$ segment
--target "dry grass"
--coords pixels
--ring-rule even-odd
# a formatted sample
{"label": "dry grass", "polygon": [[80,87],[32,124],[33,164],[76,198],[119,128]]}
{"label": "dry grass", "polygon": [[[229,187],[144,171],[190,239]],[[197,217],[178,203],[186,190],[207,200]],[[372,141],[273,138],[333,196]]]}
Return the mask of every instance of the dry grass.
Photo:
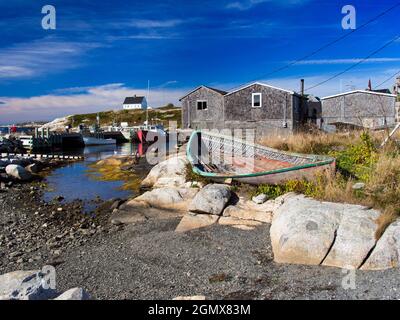
{"label": "dry grass", "polygon": [[[328,154],[332,151],[336,150],[340,151],[347,147],[360,143],[361,139],[360,136],[363,131],[354,131],[330,134],[319,131],[315,131],[307,133],[299,133],[285,137],[281,136],[274,136],[263,138],[258,142],[263,145],[280,150],[308,154]],[[384,132],[370,132],[372,138],[375,143],[380,143],[383,139],[386,133]]]}

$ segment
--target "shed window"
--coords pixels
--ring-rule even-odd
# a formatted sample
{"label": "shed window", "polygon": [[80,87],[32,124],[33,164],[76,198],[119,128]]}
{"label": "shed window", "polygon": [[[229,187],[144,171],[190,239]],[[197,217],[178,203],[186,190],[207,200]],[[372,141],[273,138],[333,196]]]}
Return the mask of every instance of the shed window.
{"label": "shed window", "polygon": [[253,93],[252,96],[252,107],[255,108],[260,108],[262,104],[262,94],[260,93]]}
{"label": "shed window", "polygon": [[198,100],[197,103],[197,110],[207,110],[207,101],[202,100]]}

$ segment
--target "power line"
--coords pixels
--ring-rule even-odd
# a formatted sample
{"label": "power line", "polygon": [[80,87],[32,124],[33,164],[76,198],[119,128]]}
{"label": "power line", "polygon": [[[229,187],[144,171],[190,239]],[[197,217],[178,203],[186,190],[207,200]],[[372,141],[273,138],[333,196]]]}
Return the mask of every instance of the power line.
{"label": "power line", "polygon": [[378,88],[385,84],[389,81],[391,80],[398,75],[400,75],[400,71],[397,72],[391,76],[389,78],[385,80],[377,86],[375,87]]}
{"label": "power line", "polygon": [[327,79],[310,87],[306,89],[307,91],[313,89],[322,85],[342,75],[356,67],[369,59],[387,47],[391,44],[400,39],[400,35],[399,35],[378,49],[374,51],[366,57],[342,71]]}
{"label": "power line", "polygon": [[287,69],[294,65],[311,57],[331,46],[337,43],[370,24],[375,21],[379,19],[386,14],[400,6],[400,2],[399,2],[381,13],[373,18],[364,23],[355,29],[326,44],[310,53],[298,59],[287,64],[286,65],[276,69],[269,73],[260,77],[258,79],[271,76],[272,75]]}

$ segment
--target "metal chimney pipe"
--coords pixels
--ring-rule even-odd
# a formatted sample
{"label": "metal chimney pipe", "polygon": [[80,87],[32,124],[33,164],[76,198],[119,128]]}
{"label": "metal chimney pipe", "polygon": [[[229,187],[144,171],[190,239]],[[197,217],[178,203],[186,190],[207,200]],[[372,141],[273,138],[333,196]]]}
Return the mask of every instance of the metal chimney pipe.
{"label": "metal chimney pipe", "polygon": [[302,96],[304,96],[305,86],[305,80],[303,79],[301,79],[301,87],[300,91]]}

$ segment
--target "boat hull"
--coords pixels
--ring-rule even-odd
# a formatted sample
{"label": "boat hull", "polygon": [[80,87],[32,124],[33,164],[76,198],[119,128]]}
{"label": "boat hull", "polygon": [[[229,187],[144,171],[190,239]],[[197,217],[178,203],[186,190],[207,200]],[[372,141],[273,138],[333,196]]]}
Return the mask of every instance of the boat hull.
{"label": "boat hull", "polygon": [[101,139],[93,137],[83,137],[83,139],[85,146],[89,146],[104,145],[114,145],[116,144],[116,140],[114,139]]}
{"label": "boat hull", "polygon": [[[194,132],[189,141],[187,149],[187,156],[195,173],[215,182],[223,182],[229,179],[240,182],[254,185],[265,184],[282,184],[291,180],[311,180],[317,175],[327,171],[335,172],[336,166],[335,159],[329,157],[313,155],[306,155],[284,152],[265,147],[247,143],[241,140],[236,140],[230,137],[215,135],[208,133]],[[224,149],[222,146],[229,150],[229,156],[223,155],[214,156],[212,148],[219,152]],[[243,149],[250,150],[251,156],[246,158],[243,154]],[[222,158],[229,159],[228,164],[219,162]]]}
{"label": "boat hull", "polygon": [[199,174],[206,177],[212,181],[219,183],[224,183],[228,179],[242,183],[254,185],[268,184],[271,185],[278,185],[283,184],[288,181],[297,180],[309,180],[314,179],[316,175],[321,174],[325,172],[334,172],[336,167],[335,163],[330,163],[332,164],[328,164],[312,168],[308,168],[300,169],[294,171],[290,171],[278,173],[271,173],[258,176],[249,177],[233,176],[225,176],[215,177],[207,175],[197,172]]}

